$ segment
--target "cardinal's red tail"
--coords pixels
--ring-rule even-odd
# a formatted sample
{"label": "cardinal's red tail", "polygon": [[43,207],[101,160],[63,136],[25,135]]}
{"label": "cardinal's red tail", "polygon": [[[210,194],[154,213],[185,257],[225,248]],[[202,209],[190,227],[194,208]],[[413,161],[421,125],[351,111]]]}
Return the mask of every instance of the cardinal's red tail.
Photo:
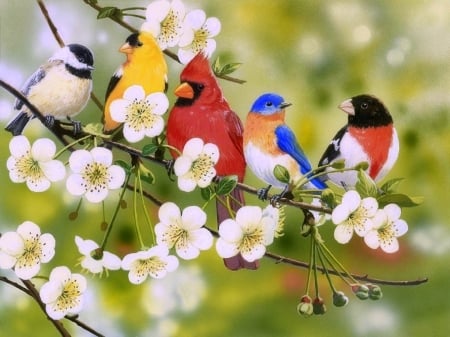
{"label": "cardinal's red tail", "polygon": [[[226,219],[230,218],[229,210],[225,205],[229,204],[231,209],[235,212],[241,207],[245,204],[243,192],[239,188],[235,188],[230,194],[230,197],[217,197],[216,201],[217,215],[217,221],[219,225]],[[230,258],[224,258],[224,263],[227,268],[231,270],[238,270],[244,268],[253,270],[259,268],[259,261],[249,262],[244,259],[240,254],[239,254]]]}

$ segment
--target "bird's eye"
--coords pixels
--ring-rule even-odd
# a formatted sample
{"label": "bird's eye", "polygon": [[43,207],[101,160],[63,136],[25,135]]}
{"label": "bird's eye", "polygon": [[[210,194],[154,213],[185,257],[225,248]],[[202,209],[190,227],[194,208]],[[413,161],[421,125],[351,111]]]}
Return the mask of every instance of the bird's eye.
{"label": "bird's eye", "polygon": [[200,90],[203,90],[204,88],[204,84],[197,84],[197,88]]}
{"label": "bird's eye", "polygon": [[85,58],[83,57],[78,57],[77,60],[81,63],[85,63]]}
{"label": "bird's eye", "polygon": [[274,104],[273,103],[269,101],[270,102],[266,102],[265,106],[266,104],[266,107],[270,107]]}
{"label": "bird's eye", "polygon": [[363,102],[361,105],[361,108],[365,110],[366,109],[368,108],[368,103],[367,102]]}

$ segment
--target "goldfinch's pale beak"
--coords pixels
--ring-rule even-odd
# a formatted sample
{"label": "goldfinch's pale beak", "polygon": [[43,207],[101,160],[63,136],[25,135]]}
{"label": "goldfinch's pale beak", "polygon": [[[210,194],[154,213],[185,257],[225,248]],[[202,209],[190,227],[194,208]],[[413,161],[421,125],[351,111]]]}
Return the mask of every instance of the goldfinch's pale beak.
{"label": "goldfinch's pale beak", "polygon": [[340,109],[348,114],[353,116],[355,113],[354,107],[352,103],[352,99],[348,99],[344,101],[338,106],[339,108]]}
{"label": "goldfinch's pale beak", "polygon": [[129,54],[133,53],[134,48],[133,48],[128,42],[124,44],[119,48],[119,52],[126,53],[124,54]]}
{"label": "goldfinch's pale beak", "polygon": [[191,99],[194,97],[194,91],[192,87],[189,83],[185,82],[183,82],[175,89],[174,94],[178,97],[184,98]]}

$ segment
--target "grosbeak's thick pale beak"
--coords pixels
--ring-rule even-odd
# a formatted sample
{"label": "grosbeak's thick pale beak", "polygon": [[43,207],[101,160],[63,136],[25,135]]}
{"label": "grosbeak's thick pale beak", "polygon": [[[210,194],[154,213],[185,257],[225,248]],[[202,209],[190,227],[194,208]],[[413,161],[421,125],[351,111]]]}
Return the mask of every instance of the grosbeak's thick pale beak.
{"label": "grosbeak's thick pale beak", "polygon": [[344,101],[337,107],[348,114],[353,116],[355,113],[354,107],[352,103],[352,99],[348,99]]}
{"label": "grosbeak's thick pale beak", "polygon": [[175,89],[174,94],[178,97],[184,98],[191,99],[194,97],[194,91],[192,87],[189,83],[185,82],[183,82]]}

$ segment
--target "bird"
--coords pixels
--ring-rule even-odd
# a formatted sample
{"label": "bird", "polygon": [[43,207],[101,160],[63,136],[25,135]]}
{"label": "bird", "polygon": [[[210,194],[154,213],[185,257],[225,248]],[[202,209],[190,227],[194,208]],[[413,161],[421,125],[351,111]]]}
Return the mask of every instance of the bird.
{"label": "bird", "polygon": [[[269,190],[272,186],[283,189],[282,193],[276,196],[273,200],[278,200],[289,192],[292,187],[305,177],[309,179],[303,184],[303,188],[315,189],[322,190],[328,186],[316,177],[311,177],[312,173],[312,166],[301,147],[293,131],[285,122],[285,109],[293,104],[284,101],[283,97],[275,93],[264,93],[257,98],[251,107],[246,119],[243,136],[244,148],[244,153],[247,165],[250,169],[259,179],[268,184],[268,186],[258,191],[258,196],[262,199],[266,199]],[[283,166],[289,174],[290,179],[289,183],[283,182],[277,179],[273,171],[277,165]]]}
{"label": "bird", "polygon": [[[211,69],[207,56],[200,52],[185,66],[180,75],[180,84],[175,90],[175,94],[178,98],[169,113],[166,136],[168,144],[177,149],[181,150],[190,138],[200,138],[206,143],[214,143],[219,149],[219,160],[215,167],[218,176],[236,175],[239,182],[243,182],[246,168],[243,152],[243,126],[239,117],[230,107]],[[243,268],[254,269],[258,268],[258,262],[247,262],[239,255],[224,260],[225,265],[228,269],[235,270]],[[243,193],[240,189],[236,188],[231,192],[232,196],[229,200],[231,208],[236,211],[245,203]],[[217,217],[218,225],[230,217],[229,211],[220,200],[216,199]],[[179,156],[178,152],[172,150],[171,155],[175,159]]]}
{"label": "bird", "polygon": [[141,32],[133,33],[127,37],[125,43],[119,48],[119,52],[126,54],[126,60],[116,71],[113,75],[106,90],[104,111],[103,116],[103,128],[105,133],[112,133],[122,124],[111,119],[110,106],[114,100],[122,98],[126,89],[133,85],[139,85],[143,87],[146,95],[157,92],[166,92],[168,87],[168,68],[162,51],[152,34],[143,30]]}
{"label": "bird", "polygon": [[[394,165],[399,155],[399,141],[397,133],[393,123],[393,119],[389,111],[380,99],[372,95],[366,94],[362,94],[343,101],[338,107],[349,115],[347,124],[338,131],[326,149],[319,162],[319,167],[331,164],[339,160],[344,160],[346,170],[350,169],[362,162],[367,162],[368,166],[366,171],[373,180],[377,182],[387,175]],[[324,179],[332,181],[335,184],[347,189],[354,188],[357,182],[357,170],[351,170],[330,173],[332,168],[328,167],[324,169],[327,173]]]}
{"label": "bird", "polygon": [[[92,51],[83,45],[73,43],[66,45],[58,50],[29,77],[21,89],[22,94],[40,111],[45,118],[47,127],[53,127],[55,119],[60,119],[67,118],[69,120],[83,110],[89,99],[92,88],[92,80],[91,73],[93,69],[94,60]],[[4,129],[10,132],[15,136],[22,134],[25,127],[30,120],[35,117],[19,98],[14,105],[14,109],[18,111],[16,115],[7,125]],[[81,131],[81,124],[77,121],[72,121],[74,126],[74,133]]]}

